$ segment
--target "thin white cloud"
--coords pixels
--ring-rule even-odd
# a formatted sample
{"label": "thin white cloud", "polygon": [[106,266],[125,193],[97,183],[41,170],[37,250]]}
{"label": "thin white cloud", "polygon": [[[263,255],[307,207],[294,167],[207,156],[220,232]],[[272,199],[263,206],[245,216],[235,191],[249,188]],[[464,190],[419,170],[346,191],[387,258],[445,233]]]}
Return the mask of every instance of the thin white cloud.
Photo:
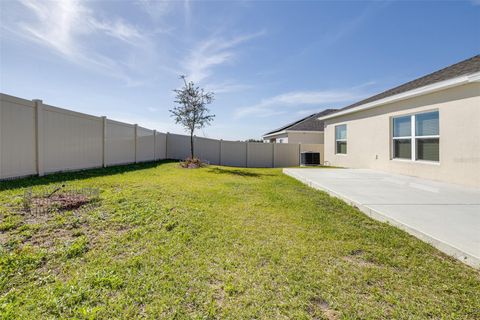
{"label": "thin white cloud", "polygon": [[182,65],[189,80],[196,82],[199,82],[211,76],[214,68],[221,65],[227,64],[232,62],[236,55],[235,49],[237,46],[254,38],[264,35],[266,31],[262,31],[256,33],[238,36],[227,40],[217,37],[212,37],[200,43],[191,50],[189,55],[183,61]]}
{"label": "thin white cloud", "polygon": [[[132,70],[131,57],[140,55],[145,56],[151,55],[153,50],[150,41],[138,28],[119,18],[106,19],[97,17],[94,11],[87,7],[87,3],[76,1],[46,1],[20,0],[19,2],[27,9],[30,16],[26,14],[22,15],[19,21],[10,21],[6,29],[14,34],[19,35],[51,50],[55,53],[70,61],[88,68],[122,79],[130,85],[137,84],[129,75]],[[121,55],[121,59],[111,57],[100,51],[92,42],[92,38],[99,39],[106,40],[111,39],[122,44],[121,49],[116,51],[116,55]]]}
{"label": "thin white cloud", "polygon": [[150,112],[157,112],[159,109],[155,107],[147,107],[147,110]]}
{"label": "thin white cloud", "polygon": [[[343,89],[312,91],[295,91],[282,94],[267,98],[254,105],[242,107],[235,110],[234,115],[236,118],[240,118],[248,116],[259,117],[266,117],[280,114],[288,112],[297,112],[298,108],[303,108],[300,110],[305,110],[305,106],[318,106],[318,109],[328,107],[330,108],[335,107],[339,104],[359,100],[366,96],[366,92],[361,89],[368,85],[364,84],[353,88]],[[312,110],[310,107],[308,110]]]}
{"label": "thin white cloud", "polygon": [[[233,62],[238,55],[238,46],[256,37],[263,35],[263,31],[251,34],[241,35],[231,38],[226,38],[218,34],[185,49],[185,54],[178,54],[178,35],[173,38],[172,29],[180,32],[175,24],[168,24],[169,14],[177,14],[179,8],[184,13],[186,19],[190,19],[193,3],[187,0],[179,3],[170,1],[138,0],[133,3],[135,8],[151,19],[134,23],[105,11],[97,3],[72,0],[49,1],[19,0],[9,4],[8,21],[2,21],[2,37],[8,34],[16,39],[21,38],[26,39],[73,63],[98,73],[119,79],[129,86],[143,86],[158,82],[161,74],[171,76],[181,74],[187,74],[190,80],[198,82],[212,75],[215,67]],[[223,79],[215,79],[215,83],[210,85],[218,93],[223,93],[244,90],[246,86]]]}
{"label": "thin white cloud", "polygon": [[319,112],[320,110],[316,108],[312,109],[304,109],[296,111],[296,114],[300,115],[304,115],[305,116]]}
{"label": "thin white cloud", "polygon": [[235,83],[231,81],[225,81],[227,82],[217,83],[209,83],[204,86],[207,91],[210,91],[215,93],[215,94],[236,92],[243,91],[244,91],[253,87],[250,85]]}
{"label": "thin white cloud", "polygon": [[377,1],[369,4],[366,8],[359,12],[355,13],[355,16],[349,17],[337,25],[328,26],[324,29],[320,31],[316,37],[316,40],[312,41],[304,47],[300,49],[299,54],[291,57],[288,59],[299,59],[299,57],[313,50],[317,51],[321,48],[320,50],[327,50],[328,48],[344,41],[356,33],[361,29],[363,24],[364,24],[381,10],[390,5],[392,1]]}
{"label": "thin white cloud", "polygon": [[190,27],[191,23],[192,15],[192,10],[191,8],[192,4],[190,0],[184,0],[184,7],[185,23],[187,27]]}
{"label": "thin white cloud", "polygon": [[137,0],[136,3],[146,14],[156,21],[160,21],[171,11],[173,6],[173,2],[169,1],[147,0]]}
{"label": "thin white cloud", "polygon": [[149,30],[151,34],[165,34],[172,35],[176,28],[177,27],[168,22],[167,18],[170,14],[174,13],[176,2],[172,1],[154,0],[136,0],[135,4],[139,7],[141,11],[149,17],[152,23],[152,27]]}

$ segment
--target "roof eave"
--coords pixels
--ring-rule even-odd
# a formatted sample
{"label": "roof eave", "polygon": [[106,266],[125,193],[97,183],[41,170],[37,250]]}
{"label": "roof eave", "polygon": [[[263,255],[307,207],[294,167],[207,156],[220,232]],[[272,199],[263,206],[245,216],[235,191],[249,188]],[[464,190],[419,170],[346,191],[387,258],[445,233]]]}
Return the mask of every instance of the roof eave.
{"label": "roof eave", "polygon": [[286,130],[282,130],[282,131],[273,132],[263,135],[262,138],[266,138],[277,135],[287,133],[287,131]]}
{"label": "roof eave", "polygon": [[323,120],[330,119],[349,114],[378,107],[387,104],[423,95],[432,93],[454,87],[468,83],[480,82],[480,71],[472,74],[458,77],[446,80],[422,87],[411,90],[391,96],[368,103],[349,109],[335,113],[329,114],[325,116],[317,118],[319,120]]}
{"label": "roof eave", "polygon": [[286,130],[286,133],[292,132],[295,133],[322,133],[325,131],[323,130]]}

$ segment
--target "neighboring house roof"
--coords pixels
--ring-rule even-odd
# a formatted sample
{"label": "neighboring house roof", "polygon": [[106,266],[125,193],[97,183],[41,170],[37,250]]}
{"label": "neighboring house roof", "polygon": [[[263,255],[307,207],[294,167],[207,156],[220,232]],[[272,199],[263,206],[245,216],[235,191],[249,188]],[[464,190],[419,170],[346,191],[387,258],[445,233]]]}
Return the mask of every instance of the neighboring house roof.
{"label": "neighboring house roof", "polygon": [[275,133],[287,130],[298,131],[324,131],[324,123],[322,120],[318,120],[319,117],[324,116],[337,110],[335,109],[327,109],[319,113],[315,113],[301,119],[281,127],[269,132],[265,133],[264,136],[271,135]]}
{"label": "neighboring house roof", "polygon": [[[435,84],[463,76],[469,75],[480,72],[480,55],[475,56],[452,65],[396,87],[375,95],[342,108],[324,118],[332,118],[338,115],[346,114],[349,109],[354,109],[368,104],[372,106],[374,102],[382,100],[387,100],[387,98],[428,87]],[[454,84],[445,83],[446,87],[450,87]],[[464,82],[458,82],[459,85]],[[478,82],[478,79],[473,80]]]}

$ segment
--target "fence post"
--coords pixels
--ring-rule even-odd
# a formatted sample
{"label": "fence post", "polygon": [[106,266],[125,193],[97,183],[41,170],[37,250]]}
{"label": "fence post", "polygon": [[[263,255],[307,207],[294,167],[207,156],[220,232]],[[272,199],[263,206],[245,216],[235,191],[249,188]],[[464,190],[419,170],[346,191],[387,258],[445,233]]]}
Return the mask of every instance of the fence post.
{"label": "fence post", "polygon": [[197,143],[197,137],[195,134],[193,137],[194,148],[194,152],[193,156],[195,159],[196,155],[195,157],[196,152],[198,155],[197,151],[197,147],[196,149]]}
{"label": "fence post", "polygon": [[138,134],[138,124],[134,124],[134,156],[134,163],[137,163],[137,148],[138,140],[137,142]]}
{"label": "fence post", "polygon": [[298,162],[298,166],[302,165],[301,164],[301,143],[298,144],[299,147],[298,152],[298,156],[297,158]]}
{"label": "fence post", "polygon": [[43,117],[43,101],[39,99],[33,100],[35,108],[35,124],[36,128],[35,133],[36,137],[36,171],[39,176],[44,176],[44,131],[43,124],[44,126]]}
{"label": "fence post", "polygon": [[156,155],[156,131],[154,128],[153,133],[153,142],[154,146],[153,159],[155,161],[157,160]]}
{"label": "fence post", "polygon": [[249,142],[245,142],[246,148],[246,163],[245,167],[248,167],[248,146]]}
{"label": "fence post", "polygon": [[169,132],[166,133],[165,149],[165,159],[169,159],[168,156],[168,146]]}
{"label": "fence post", "polygon": [[102,165],[105,169],[107,161],[106,156],[106,145],[107,127],[107,123],[106,116],[103,116],[101,117],[103,130],[102,131]]}
{"label": "fence post", "polygon": [[222,156],[221,158],[222,152],[222,143],[223,139],[220,139],[219,142],[219,165],[222,165]]}
{"label": "fence post", "polygon": [[276,143],[274,143],[272,147],[272,168],[275,168],[275,153]]}

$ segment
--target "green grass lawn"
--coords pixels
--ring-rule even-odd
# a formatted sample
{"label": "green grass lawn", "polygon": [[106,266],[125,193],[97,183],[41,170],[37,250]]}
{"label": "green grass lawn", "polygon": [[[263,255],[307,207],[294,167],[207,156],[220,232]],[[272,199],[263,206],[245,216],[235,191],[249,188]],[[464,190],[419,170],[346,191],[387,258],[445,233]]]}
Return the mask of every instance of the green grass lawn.
{"label": "green grass lawn", "polygon": [[[54,175],[0,183],[0,319],[99,318],[254,319],[480,319],[480,272],[462,264],[402,231],[371,219],[344,203],[282,174],[280,169],[248,169],[211,166],[199,169],[180,169],[176,163],[166,162]],[[71,187],[91,187],[100,189],[100,201],[88,210],[65,211],[32,217],[21,211],[24,191],[31,187],[36,193],[62,182]]]}

